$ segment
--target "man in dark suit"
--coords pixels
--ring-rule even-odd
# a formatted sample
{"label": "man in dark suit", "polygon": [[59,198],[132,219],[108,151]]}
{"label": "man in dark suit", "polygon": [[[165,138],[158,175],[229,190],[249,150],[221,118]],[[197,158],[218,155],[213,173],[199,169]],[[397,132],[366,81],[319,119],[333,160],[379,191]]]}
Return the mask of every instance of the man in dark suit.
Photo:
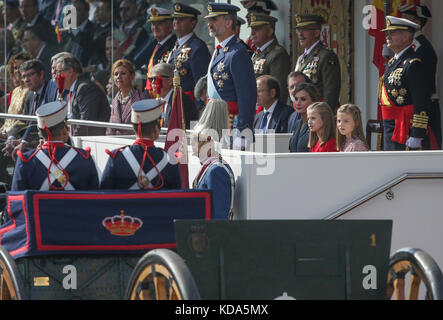
{"label": "man in dark suit", "polygon": [[94,24],[88,20],[89,8],[89,4],[84,0],[73,0],[72,5],[76,8],[77,20],[77,28],[67,31],[62,33],[62,44],[63,50],[71,53],[80,60],[83,66],[87,66],[91,55],[94,51],[95,43],[92,41],[94,32]]}
{"label": "man in dark suit", "polygon": [[[110,117],[110,106],[104,92],[93,82],[86,77],[80,77],[82,74],[82,67],[80,61],[74,57],[62,57],[57,60],[56,69],[58,74],[65,73],[65,77],[64,89],[69,90],[68,99],[68,118],[104,122],[108,122]],[[82,136],[105,135],[106,128],[82,126],[71,126],[71,134],[77,136]]]}
{"label": "man in dark suit", "polygon": [[47,35],[44,34],[44,30],[42,30],[40,26],[33,26],[31,27],[26,27],[23,34],[22,43],[23,48],[36,59],[39,59],[42,63],[44,67],[45,75],[45,81],[49,81],[51,77],[51,57],[58,52],[58,47],[48,42]]}
{"label": "man in dark suit", "polygon": [[45,34],[48,36],[48,41],[54,44],[57,42],[55,30],[49,21],[44,18],[39,11],[39,5],[38,0],[19,0],[19,10],[22,18],[25,23],[23,24],[23,28],[29,26],[33,26],[37,25],[43,29]]}
{"label": "man in dark suit", "polygon": [[[151,69],[151,76],[150,80],[153,85],[153,90],[167,103],[165,103],[161,121],[161,126],[167,128],[169,123],[169,120],[172,108],[173,98],[173,88],[174,66],[171,64],[163,63],[159,63]],[[189,129],[190,127],[190,122],[198,120],[198,111],[194,103],[187,95],[183,94],[182,97],[185,120],[186,128]],[[157,87],[157,84],[160,84],[161,90]]]}
{"label": "man in dark suit", "polygon": [[[44,69],[42,63],[36,59],[35,59],[24,62],[20,67],[20,71],[24,84],[29,90],[29,91],[25,98],[23,115],[35,115],[36,110],[43,104],[45,103],[45,93],[47,85],[45,81]],[[23,151],[30,148],[35,148],[38,143],[37,130],[35,122],[30,122],[27,127],[24,133],[18,132],[13,136],[9,137],[5,147],[2,151],[7,155],[11,155],[15,161],[17,151],[19,150]]]}
{"label": "man in dark suit", "polygon": [[[139,51],[142,50],[150,39],[149,35],[143,27],[144,21],[139,18],[139,13],[137,9],[137,4],[135,0],[123,0],[120,4],[120,15],[121,23],[120,27],[121,31],[125,34],[126,38],[120,46],[120,48],[123,52],[124,58],[128,60],[133,61],[134,57],[138,55]],[[135,67],[137,68],[140,66],[136,65]]]}
{"label": "man in dark suit", "polygon": [[111,1],[104,0],[100,0],[98,3],[95,15],[96,17],[96,23],[94,24],[93,41],[95,45],[94,51],[90,58],[89,64],[94,65],[98,65],[100,64],[105,65],[107,61],[105,53],[106,47],[106,39],[109,33],[111,33]]}
{"label": "man in dark suit", "polygon": [[280,87],[279,82],[275,77],[267,75],[258,77],[257,82],[257,104],[265,109],[256,115],[254,121],[254,129],[263,134],[270,133],[286,133],[288,126],[288,119],[294,110],[290,107],[279,102],[280,96]]}

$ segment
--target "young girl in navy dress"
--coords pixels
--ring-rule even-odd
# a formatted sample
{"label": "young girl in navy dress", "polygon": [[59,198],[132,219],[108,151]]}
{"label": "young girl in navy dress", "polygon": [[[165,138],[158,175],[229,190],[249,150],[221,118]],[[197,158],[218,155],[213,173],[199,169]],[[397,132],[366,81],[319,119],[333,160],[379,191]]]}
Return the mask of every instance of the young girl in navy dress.
{"label": "young girl in navy dress", "polygon": [[336,131],[337,149],[341,152],[363,152],[368,151],[368,147],[363,130],[361,115],[360,109],[355,105],[350,104],[346,104],[337,109],[337,127]]}
{"label": "young girl in navy dress", "polygon": [[327,103],[323,102],[316,102],[308,107],[307,112],[308,125],[310,130],[310,136],[308,146],[311,152],[337,152],[336,146],[334,116],[332,111],[330,107]]}

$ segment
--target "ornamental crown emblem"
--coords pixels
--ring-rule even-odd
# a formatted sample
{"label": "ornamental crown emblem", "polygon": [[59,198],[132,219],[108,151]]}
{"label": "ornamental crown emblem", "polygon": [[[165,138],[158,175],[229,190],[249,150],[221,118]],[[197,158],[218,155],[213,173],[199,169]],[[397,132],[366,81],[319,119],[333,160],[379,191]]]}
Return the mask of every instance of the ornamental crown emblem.
{"label": "ornamental crown emblem", "polygon": [[213,9],[211,5],[208,5],[208,12],[211,13],[212,13]]}
{"label": "ornamental crown emblem", "polygon": [[134,217],[124,215],[124,210],[120,210],[120,215],[116,215],[112,217],[106,217],[102,222],[103,226],[113,235],[120,236],[130,236],[134,235],[136,231],[142,227],[143,223],[141,219]]}
{"label": "ornamental crown emblem", "polygon": [[151,15],[155,17],[156,17],[160,14],[159,13],[156,8],[152,8],[151,11]]}
{"label": "ornamental crown emblem", "polygon": [[174,8],[176,12],[177,10],[177,12],[181,11],[181,6],[178,4],[176,4]]}

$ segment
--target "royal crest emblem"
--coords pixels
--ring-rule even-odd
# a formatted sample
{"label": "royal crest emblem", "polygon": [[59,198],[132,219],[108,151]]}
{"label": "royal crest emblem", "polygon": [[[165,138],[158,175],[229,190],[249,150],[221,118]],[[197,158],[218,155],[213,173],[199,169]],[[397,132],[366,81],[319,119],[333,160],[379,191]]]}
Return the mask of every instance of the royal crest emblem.
{"label": "royal crest emblem", "polygon": [[138,230],[142,227],[143,223],[141,219],[134,217],[124,215],[124,210],[120,210],[120,215],[116,215],[112,217],[107,217],[103,219],[102,224],[110,233],[111,235],[120,236],[131,236],[135,234],[137,230]]}

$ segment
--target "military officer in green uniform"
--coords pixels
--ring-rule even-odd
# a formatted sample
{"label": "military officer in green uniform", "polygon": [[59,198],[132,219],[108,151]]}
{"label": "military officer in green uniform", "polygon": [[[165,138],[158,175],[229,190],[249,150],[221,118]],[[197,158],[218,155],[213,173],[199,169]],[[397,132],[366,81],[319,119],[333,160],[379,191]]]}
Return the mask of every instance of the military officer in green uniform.
{"label": "military officer in green uniform", "polygon": [[337,56],[333,51],[326,48],[320,39],[321,33],[321,25],[324,24],[324,20],[321,16],[315,15],[296,15],[296,30],[300,45],[304,49],[304,53],[298,58],[295,71],[301,71],[309,77],[318,90],[322,97],[323,101],[328,103],[334,112],[338,108],[341,84],[340,64]]}
{"label": "military officer in green uniform", "polygon": [[263,75],[270,75],[274,77],[279,81],[281,90],[280,99],[282,103],[286,104],[288,99],[288,92],[286,84],[287,78],[290,71],[290,59],[288,54],[284,48],[280,46],[275,36],[275,25],[278,20],[274,17],[264,14],[259,14],[257,13],[250,16],[251,40],[256,49],[252,59],[255,75],[257,78]]}

